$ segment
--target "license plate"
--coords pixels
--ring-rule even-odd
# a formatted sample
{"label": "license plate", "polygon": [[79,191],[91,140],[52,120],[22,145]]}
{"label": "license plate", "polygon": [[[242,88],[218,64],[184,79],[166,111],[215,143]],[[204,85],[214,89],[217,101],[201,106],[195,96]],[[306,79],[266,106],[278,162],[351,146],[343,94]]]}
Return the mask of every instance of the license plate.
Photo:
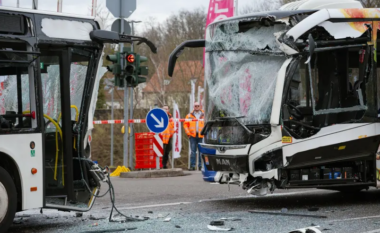
{"label": "license plate", "polygon": [[205,164],[208,165],[209,165],[209,160],[208,156],[205,156]]}

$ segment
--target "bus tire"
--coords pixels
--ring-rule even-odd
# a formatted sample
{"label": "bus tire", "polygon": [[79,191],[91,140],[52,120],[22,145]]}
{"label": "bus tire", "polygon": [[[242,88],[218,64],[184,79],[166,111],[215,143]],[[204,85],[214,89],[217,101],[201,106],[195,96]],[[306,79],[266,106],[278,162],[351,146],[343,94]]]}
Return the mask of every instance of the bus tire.
{"label": "bus tire", "polygon": [[17,207],[17,195],[16,188],[14,182],[12,178],[6,170],[1,167],[0,168],[0,233],[6,233],[9,228],[13,222],[15,215]]}

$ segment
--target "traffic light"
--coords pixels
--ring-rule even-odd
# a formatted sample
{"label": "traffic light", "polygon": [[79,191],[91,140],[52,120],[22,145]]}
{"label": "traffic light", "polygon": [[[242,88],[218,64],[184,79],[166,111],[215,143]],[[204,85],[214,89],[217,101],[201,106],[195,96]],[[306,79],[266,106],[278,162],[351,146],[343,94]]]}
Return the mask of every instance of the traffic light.
{"label": "traffic light", "polygon": [[108,71],[113,73],[115,78],[115,86],[119,86],[119,87],[123,86],[123,80],[121,76],[121,71],[120,56],[120,52],[116,52],[116,54],[114,55],[108,55],[106,56],[106,60],[111,62],[114,64],[106,67]]}
{"label": "traffic light", "polygon": [[137,54],[136,58],[137,74],[137,85],[141,83],[147,82],[145,77],[141,77],[138,75],[144,75],[144,76],[148,75],[149,71],[148,66],[141,66],[141,63],[148,61],[147,57]]}
{"label": "traffic light", "polygon": [[135,87],[136,77],[135,78],[136,70],[135,64],[136,58],[135,60],[136,56],[135,53],[126,53],[125,59],[126,61],[125,71],[126,77],[127,86],[130,87]]}
{"label": "traffic light", "polygon": [[125,70],[127,86],[130,87],[136,87],[141,83],[147,82],[145,77],[141,77],[138,75],[148,75],[148,71],[149,71],[147,66],[140,66],[141,62],[146,62],[148,59],[145,57],[135,53],[128,52],[125,57],[126,63]]}

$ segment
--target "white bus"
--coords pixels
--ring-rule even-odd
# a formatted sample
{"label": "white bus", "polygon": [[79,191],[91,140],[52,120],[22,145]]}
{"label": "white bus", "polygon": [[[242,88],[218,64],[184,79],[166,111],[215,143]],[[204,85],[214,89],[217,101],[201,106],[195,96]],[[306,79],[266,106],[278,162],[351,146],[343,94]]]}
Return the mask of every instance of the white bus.
{"label": "white bus", "polygon": [[116,43],[123,42],[130,43],[137,38],[101,30],[95,18],[87,17],[75,17],[69,15],[16,8],[0,7],[0,177],[0,232],[5,232],[11,225],[16,212],[33,208],[49,208],[62,210],[85,211],[90,210],[100,189],[101,181],[105,181],[104,172],[91,161],[90,141],[91,143],[92,118],[95,106],[100,78],[106,70],[102,66],[103,42]]}
{"label": "white bus", "polygon": [[348,191],[365,189],[380,186],[380,157],[377,153],[380,141],[379,111],[380,107],[378,48],[379,44],[380,16],[380,9],[363,9],[360,1],[348,0],[331,1],[325,0],[306,0],[288,4],[278,11],[253,13],[219,21],[208,26],[205,40],[194,40],[185,42],[173,51],[169,59],[169,76],[173,74],[176,60],[185,47],[206,47],[205,68],[205,103],[206,123],[203,132],[205,136],[204,143],[200,144],[204,162],[208,170],[217,171],[216,182],[227,184],[238,184],[249,193],[256,195],[264,195],[277,189],[304,188],[318,188]]}

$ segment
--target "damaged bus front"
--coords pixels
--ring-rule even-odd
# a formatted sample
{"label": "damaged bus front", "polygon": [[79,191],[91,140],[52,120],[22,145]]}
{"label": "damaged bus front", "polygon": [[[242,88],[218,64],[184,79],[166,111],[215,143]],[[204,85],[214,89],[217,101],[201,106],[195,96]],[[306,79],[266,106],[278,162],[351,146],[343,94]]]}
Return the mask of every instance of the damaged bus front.
{"label": "damaged bus front", "polygon": [[278,188],[320,188],[344,190],[361,189],[377,185],[376,153],[380,143],[378,119],[377,66],[377,35],[380,23],[376,20],[380,15],[380,11],[376,9],[325,10],[311,10],[283,11],[262,13],[225,20],[211,24],[207,30],[206,41],[202,40],[185,42],[172,53],[169,62],[169,75],[173,75],[174,65],[179,54],[186,47],[206,47],[205,80],[206,93],[205,100],[206,120],[203,132],[205,136],[204,143],[199,145],[204,163],[208,170],[217,171],[216,182],[240,185],[251,194],[264,195]]}

